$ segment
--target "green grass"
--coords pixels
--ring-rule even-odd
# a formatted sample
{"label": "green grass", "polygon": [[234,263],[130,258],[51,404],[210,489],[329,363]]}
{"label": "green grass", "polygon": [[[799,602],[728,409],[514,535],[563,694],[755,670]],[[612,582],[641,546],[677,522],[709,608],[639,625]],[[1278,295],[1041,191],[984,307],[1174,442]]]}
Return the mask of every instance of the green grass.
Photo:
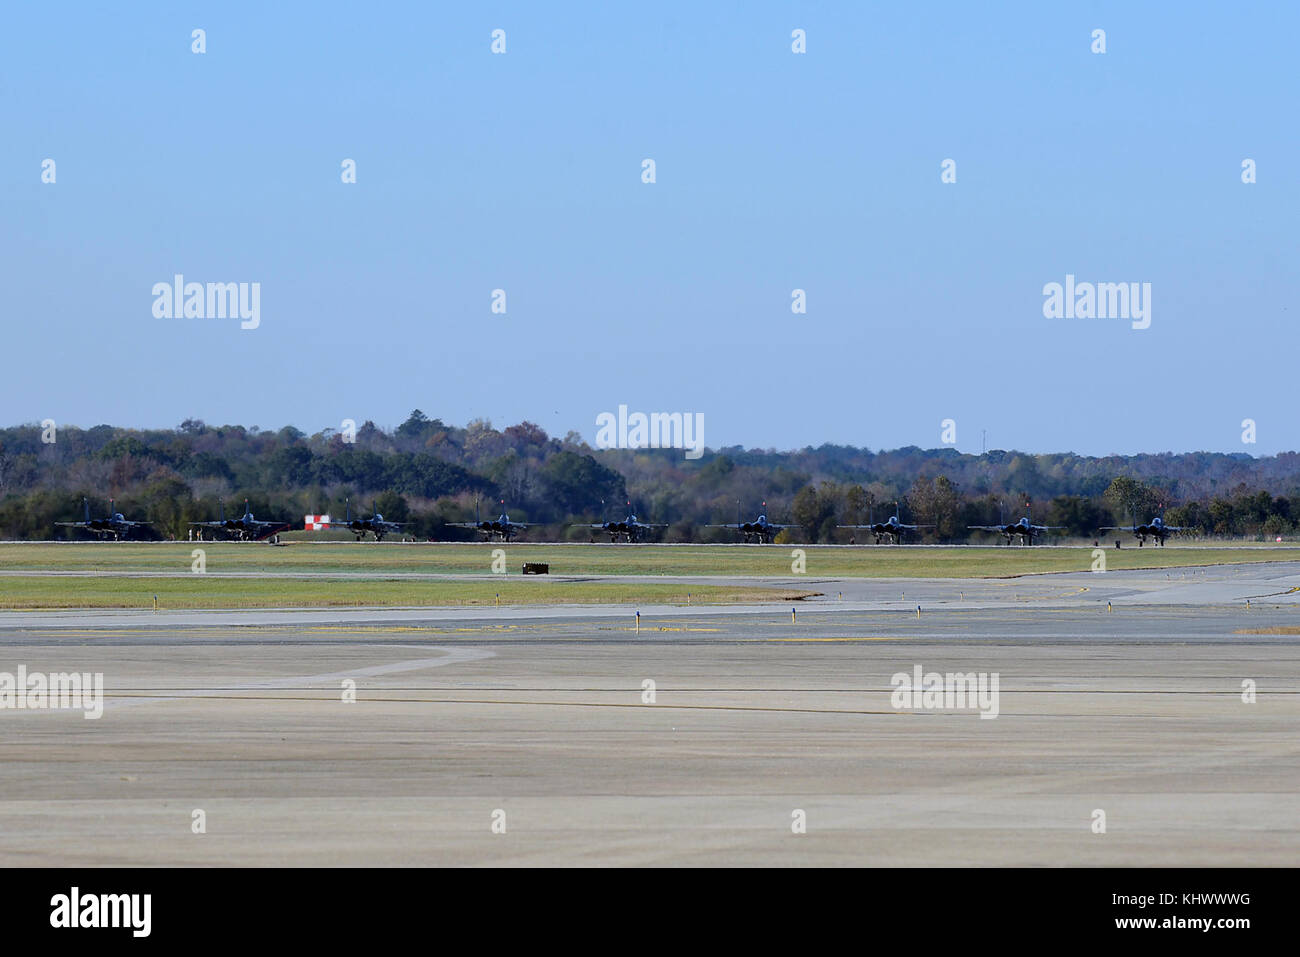
{"label": "green grass", "polygon": [[[1093,547],[1053,547],[721,546],[667,546],[512,544],[301,543],[277,547],[258,543],[68,543],[0,544],[0,570],[120,571],[181,574],[190,571],[192,548],[204,548],[208,571],[245,574],[414,573],[455,575],[489,574],[495,548],[504,548],[510,578],[517,577],[523,561],[549,562],[552,575],[735,576],[790,576],[793,549],[804,548],[807,574],[812,577],[926,577],[959,578],[1004,577],[1041,572],[1085,571],[1091,568]],[[1275,546],[1135,548],[1126,543],[1124,549],[1105,549],[1108,569],[1156,568],[1243,562],[1300,560],[1300,549]]]}
{"label": "green grass", "polygon": [[[155,594],[162,609],[389,606],[487,606],[500,604],[635,603],[686,604],[689,591],[691,603],[787,602],[817,594],[817,578],[982,578],[1091,569],[1093,547],[668,546],[509,544],[302,543],[277,547],[255,543],[110,543],[0,544],[0,571],[68,572],[59,576],[0,575],[0,609],[151,608]],[[1108,570],[1266,561],[1300,561],[1300,549],[1260,547],[1106,548]],[[784,578],[782,584],[682,584],[632,578],[619,581],[565,581],[562,576],[659,577],[744,576]],[[804,549],[808,588],[791,587],[793,549]],[[522,577],[519,573],[524,560],[550,563],[552,577]],[[508,574],[487,580],[467,577],[490,575],[494,551],[504,547]],[[206,552],[207,575],[191,574],[192,551],[199,546]]]}
{"label": "green grass", "polygon": [[624,604],[687,604],[709,604],[799,600],[817,593],[809,589],[682,585],[636,582],[569,582],[540,579],[492,581],[446,581],[302,579],[239,579],[194,575],[184,577],[104,578],[74,577],[56,578],[0,577],[0,609],[152,608],[155,595],[161,609],[219,609],[384,606],[490,606],[515,605],[615,603]]}

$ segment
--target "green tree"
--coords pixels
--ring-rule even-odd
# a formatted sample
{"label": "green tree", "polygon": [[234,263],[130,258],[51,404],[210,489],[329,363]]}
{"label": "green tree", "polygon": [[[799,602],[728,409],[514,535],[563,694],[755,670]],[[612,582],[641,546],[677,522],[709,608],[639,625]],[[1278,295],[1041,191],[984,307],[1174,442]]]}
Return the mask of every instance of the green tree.
{"label": "green tree", "polygon": [[846,507],[844,524],[866,524],[871,517],[875,501],[874,495],[859,484],[855,484],[847,489],[845,493],[845,503]]}
{"label": "green tree", "polygon": [[579,455],[566,450],[553,455],[541,469],[542,493],[550,514],[560,517],[594,512],[599,509],[602,500],[621,507],[628,497],[623,475],[603,465],[590,455]]}
{"label": "green tree", "polygon": [[1046,524],[1065,527],[1070,534],[1085,537],[1093,537],[1103,525],[1109,524],[1109,520],[1095,502],[1080,495],[1059,495],[1050,502],[1047,509]]}
{"label": "green tree", "polygon": [[1134,521],[1141,523],[1148,522],[1155,509],[1155,493],[1142,482],[1129,476],[1119,475],[1112,480],[1103,497],[1119,520],[1115,524],[1124,525]]}
{"label": "green tree", "polygon": [[801,527],[808,541],[817,542],[832,540],[835,532],[835,516],[840,496],[839,488],[829,481],[818,488],[807,484],[796,493],[791,506],[791,512],[794,523]]}

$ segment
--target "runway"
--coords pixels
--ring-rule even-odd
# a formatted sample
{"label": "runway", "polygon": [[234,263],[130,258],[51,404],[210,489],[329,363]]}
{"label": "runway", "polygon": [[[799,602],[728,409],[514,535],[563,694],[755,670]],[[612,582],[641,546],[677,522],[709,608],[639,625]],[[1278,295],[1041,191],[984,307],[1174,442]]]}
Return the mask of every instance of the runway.
{"label": "runway", "polygon": [[[1189,570],[1031,576],[1000,581],[826,580],[822,599],[787,606],[642,607],[639,634],[630,607],[410,609],[144,614],[138,612],[0,613],[0,670],[103,672],[106,700],[100,720],[72,711],[0,711],[0,864],[13,865],[1093,865],[1293,865],[1300,850],[1300,642],[1299,566],[1273,563]],[[998,675],[998,716],[986,720],[972,707],[896,707],[891,678],[919,667],[925,672]],[[355,704],[343,701],[346,683],[355,682]]]}

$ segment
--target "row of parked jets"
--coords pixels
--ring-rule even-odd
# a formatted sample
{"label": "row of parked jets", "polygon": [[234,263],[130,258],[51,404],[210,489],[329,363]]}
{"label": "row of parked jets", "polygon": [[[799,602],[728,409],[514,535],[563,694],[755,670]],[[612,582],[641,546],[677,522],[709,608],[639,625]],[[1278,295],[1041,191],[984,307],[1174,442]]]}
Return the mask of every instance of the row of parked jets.
{"label": "row of parked jets", "polygon": [[[278,534],[291,528],[291,523],[255,519],[246,498],[243,514],[235,519],[224,516],[224,502],[219,502],[220,516],[216,521],[188,522],[198,539],[221,536],[238,541],[278,540]],[[105,538],[122,539],[151,523],[126,519],[110,498],[108,518],[92,519],[88,500],[83,497],[84,521],[58,522],[56,526],[78,528]],[[633,512],[629,501],[627,516],[621,520],[572,524],[568,527],[587,527],[594,533],[607,534],[611,542],[640,542],[667,524],[641,522]],[[344,522],[329,522],[329,527],[351,531],[359,542],[372,534],[377,542],[392,534],[400,534],[406,523],[388,521],[372,506],[372,515],[352,518],[348,499]],[[1026,515],[1013,523],[967,526],[968,530],[1001,534],[1007,544],[1032,545],[1043,534],[1066,527],[1033,524],[1026,503]],[[497,519],[480,519],[478,501],[474,522],[447,523],[449,527],[477,530],[488,541],[510,541],[527,531],[529,524],[511,520],[501,500],[502,510]],[[885,521],[835,526],[840,529],[872,532],[876,544],[904,544],[906,535],[935,525],[902,523],[896,501],[893,514]],[[710,524],[703,527],[730,529],[740,533],[746,543],[771,544],[779,533],[791,526],[768,521],[765,502],[756,520],[724,524]],[[1098,531],[1119,531],[1133,534],[1141,547],[1149,538],[1162,547],[1168,535],[1185,531],[1185,527],[1167,525],[1159,515],[1146,524],[1100,527]]]}
{"label": "row of parked jets", "polygon": [[[966,526],[967,530],[990,532],[1000,534],[1008,545],[1014,542],[1024,545],[1031,545],[1046,532],[1066,530],[1065,526],[1050,526],[1033,524],[1027,503],[1025,516],[1012,523]],[[906,533],[936,526],[921,524],[903,524],[899,518],[897,502],[894,513],[886,522],[875,522],[865,525],[837,525],[843,529],[866,529],[874,533],[876,543],[902,544]],[[1169,534],[1185,531],[1186,527],[1166,525],[1161,517],[1155,516],[1150,523],[1140,524],[1135,521],[1132,526],[1107,526],[1098,528],[1097,532],[1112,531],[1128,532],[1135,536],[1141,548],[1149,538],[1162,547]]]}
{"label": "row of parked jets", "polygon": [[[242,516],[227,518],[224,512],[224,502],[219,502],[219,519],[212,521],[189,522],[189,526],[194,530],[198,539],[221,536],[237,541],[276,540],[279,533],[292,528],[292,523],[286,522],[258,520],[253,514],[246,498]],[[92,518],[88,500],[83,498],[84,520],[74,522],[57,522],[55,526],[82,529],[103,538],[118,540],[129,537],[136,530],[152,525],[147,521],[128,520],[116,507],[114,499],[109,498],[109,515],[104,518]],[[350,516],[350,500],[347,506],[347,516],[343,523],[331,523],[331,527],[346,528],[354,533],[359,541],[367,534],[372,534],[380,541],[389,533],[399,532],[404,524],[387,521],[375,510],[371,516],[354,519]]]}

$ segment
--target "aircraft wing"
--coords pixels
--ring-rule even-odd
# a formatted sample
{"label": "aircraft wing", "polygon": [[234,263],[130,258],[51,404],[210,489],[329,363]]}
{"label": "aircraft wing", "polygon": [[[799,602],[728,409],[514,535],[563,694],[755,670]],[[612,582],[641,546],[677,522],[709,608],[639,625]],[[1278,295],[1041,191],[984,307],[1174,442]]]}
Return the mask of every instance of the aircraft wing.
{"label": "aircraft wing", "polygon": [[255,520],[253,531],[255,538],[259,540],[271,537],[277,534],[281,531],[291,530],[291,523],[280,523],[260,521]]}
{"label": "aircraft wing", "polygon": [[915,530],[925,528],[932,528],[937,526],[931,524],[909,525],[904,524],[899,526],[899,527],[911,530]]}
{"label": "aircraft wing", "polygon": [[1001,532],[1004,530],[1004,526],[967,526],[967,530],[980,530],[997,532]]}
{"label": "aircraft wing", "polygon": [[57,526],[68,527],[89,527],[89,523],[79,521],[77,522],[59,522],[53,523]]}

